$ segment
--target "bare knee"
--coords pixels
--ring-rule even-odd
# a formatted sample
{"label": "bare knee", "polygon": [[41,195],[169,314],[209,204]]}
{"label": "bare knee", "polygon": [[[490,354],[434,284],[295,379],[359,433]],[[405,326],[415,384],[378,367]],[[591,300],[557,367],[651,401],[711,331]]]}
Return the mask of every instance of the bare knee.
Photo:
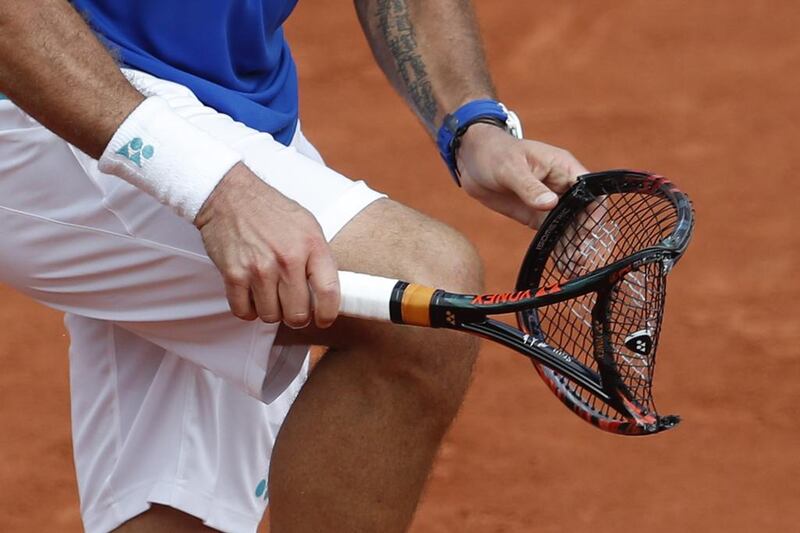
{"label": "bare knee", "polygon": [[391,200],[381,200],[369,206],[352,221],[338,234],[331,244],[341,269],[398,278],[410,282],[429,285],[456,292],[478,292],[482,287],[483,270],[479,255],[470,242],[453,228]]}
{"label": "bare knee", "polygon": [[[446,424],[450,422],[461,403],[470,380],[478,349],[477,339],[465,333],[405,326],[388,326],[360,323],[361,334],[348,337],[370,344],[369,379],[394,386],[406,387],[423,412]],[[462,235],[450,227],[400,206],[400,210],[395,215],[403,221],[400,227],[413,233],[401,236],[390,250],[393,254],[391,272],[383,273],[408,281],[454,292],[478,293],[483,287],[483,270],[480,258],[474,246]],[[391,210],[397,208],[396,204],[383,209]]]}
{"label": "bare knee", "polygon": [[429,229],[423,238],[424,246],[414,254],[401,259],[401,265],[406,275],[405,279],[410,282],[422,284],[460,293],[478,293],[483,287],[483,269],[481,260],[476,249],[462,234],[443,224],[436,223],[436,227]]}
{"label": "bare knee", "polygon": [[[353,386],[368,387],[370,394],[381,394],[390,389],[403,389],[408,399],[418,405],[416,412],[431,416],[434,421],[448,424],[460,405],[470,380],[478,348],[476,339],[465,333],[414,327],[380,324],[340,318],[330,330],[314,334],[300,333],[301,338],[332,347],[329,364],[334,364],[333,359],[346,357],[361,367],[362,383]],[[332,245],[341,269],[387,276],[454,292],[475,293],[481,291],[483,271],[478,253],[465,237],[448,226],[392,201],[384,200],[371,205],[339,233]],[[282,339],[291,338],[299,333],[284,331]]]}
{"label": "bare knee", "polygon": [[357,321],[348,321],[348,325],[354,325],[354,340],[333,346],[320,362],[320,366],[357,365],[358,380],[340,383],[342,394],[356,393],[364,397],[369,404],[384,405],[388,397],[401,398],[407,413],[416,420],[424,419],[430,425],[443,430],[448,426],[459,409],[469,385],[478,351],[478,340],[470,335],[448,330],[381,324],[352,324]]}
{"label": "bare knee", "polygon": [[[478,350],[478,339],[465,333],[446,330],[436,330],[412,327],[402,327],[395,330],[404,349],[403,353],[391,358],[381,358],[377,361],[381,366],[380,371],[390,379],[404,381],[414,388],[425,409],[430,413],[440,414],[448,423],[461,403],[470,380]],[[483,269],[478,253],[470,242],[458,232],[440,223],[430,222],[421,238],[425,246],[406,256],[402,263],[406,280],[454,292],[471,293],[481,292],[483,284]]]}

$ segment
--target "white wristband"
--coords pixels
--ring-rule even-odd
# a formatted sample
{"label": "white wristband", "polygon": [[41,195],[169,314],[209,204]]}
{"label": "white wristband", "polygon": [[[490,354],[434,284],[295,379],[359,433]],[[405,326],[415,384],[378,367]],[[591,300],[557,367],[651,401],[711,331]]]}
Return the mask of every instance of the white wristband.
{"label": "white wristband", "polygon": [[118,176],[173,208],[183,217],[192,222],[205,201],[225,174],[235,165],[243,159],[241,155],[210,135],[194,126],[174,112],[162,98],[153,95],[140,104],[119,127],[99,160],[99,171]]}

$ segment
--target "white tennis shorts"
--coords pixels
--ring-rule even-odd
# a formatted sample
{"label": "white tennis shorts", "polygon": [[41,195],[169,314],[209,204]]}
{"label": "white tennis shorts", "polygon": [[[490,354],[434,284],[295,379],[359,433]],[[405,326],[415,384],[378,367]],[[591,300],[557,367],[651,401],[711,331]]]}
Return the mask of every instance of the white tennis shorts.
{"label": "white tennis shorts", "polygon": [[[70,358],[74,449],[83,520],[88,533],[106,532],[148,509],[151,503],[165,504],[200,518],[210,527],[229,532],[255,532],[267,504],[269,457],[277,432],[307,373],[307,347],[288,347],[275,344],[277,326],[238,320],[230,314],[221,277],[207,256],[197,229],[149,196],[116,177],[99,173],[97,162],[51,133],[8,100],[1,100],[0,113],[0,279],[45,304],[64,311],[71,338]],[[382,196],[361,182],[354,182],[325,167],[315,149],[298,130],[290,148],[203,105],[185,87],[135,72],[133,81],[144,93],[161,95],[178,114],[245,155],[245,164],[264,180],[314,213],[329,240],[364,207]],[[296,151],[297,171],[288,175],[270,173],[270,157],[284,150]]]}

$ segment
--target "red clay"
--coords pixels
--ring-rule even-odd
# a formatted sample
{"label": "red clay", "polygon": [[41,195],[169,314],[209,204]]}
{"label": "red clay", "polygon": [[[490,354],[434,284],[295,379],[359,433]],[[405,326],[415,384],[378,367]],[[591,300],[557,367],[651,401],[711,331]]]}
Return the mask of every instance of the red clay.
{"label": "red clay", "polygon": [[[685,421],[678,429],[651,438],[622,438],[600,433],[569,413],[547,390],[523,358],[486,344],[469,398],[443,448],[413,532],[616,532],[621,526],[649,532],[706,531],[795,531],[800,517],[800,468],[797,384],[800,380],[800,284],[795,277],[800,259],[795,170],[800,164],[797,88],[800,84],[800,45],[796,35],[800,12],[794,3],[735,0],[720,2],[623,0],[616,2],[478,0],[478,9],[501,98],[522,114],[528,136],[569,148],[590,168],[632,167],[655,170],[675,180],[695,201],[698,223],[693,245],[670,279],[669,299],[655,392],[662,411],[680,413]],[[454,188],[430,141],[386,84],[370,56],[349,3],[302,2],[288,29],[300,67],[304,128],[332,166],[462,230],[477,243],[487,264],[489,290],[510,289],[531,232],[480,207]],[[0,290],[0,492],[0,531],[81,530],[70,450],[66,342],[59,315],[5,289]]]}

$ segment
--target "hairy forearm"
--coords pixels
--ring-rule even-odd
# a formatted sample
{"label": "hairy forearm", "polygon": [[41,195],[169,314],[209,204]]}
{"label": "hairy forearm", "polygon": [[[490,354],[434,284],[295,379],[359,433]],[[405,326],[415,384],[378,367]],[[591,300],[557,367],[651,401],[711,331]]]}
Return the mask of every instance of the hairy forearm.
{"label": "hairy forearm", "polygon": [[377,61],[397,91],[406,99],[432,136],[445,115],[471,99],[493,97],[495,93],[487,67],[471,0],[355,0],[359,19]]}
{"label": "hairy forearm", "polygon": [[110,55],[81,17],[66,0],[0,0],[0,90],[24,110],[53,132],[97,159],[121,123],[143,98],[127,81]]}

